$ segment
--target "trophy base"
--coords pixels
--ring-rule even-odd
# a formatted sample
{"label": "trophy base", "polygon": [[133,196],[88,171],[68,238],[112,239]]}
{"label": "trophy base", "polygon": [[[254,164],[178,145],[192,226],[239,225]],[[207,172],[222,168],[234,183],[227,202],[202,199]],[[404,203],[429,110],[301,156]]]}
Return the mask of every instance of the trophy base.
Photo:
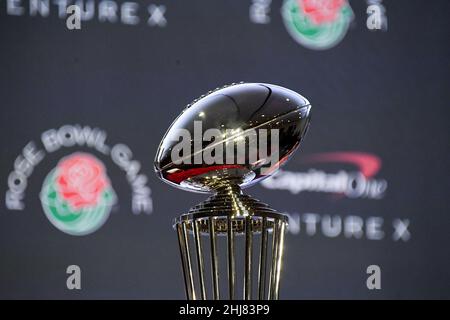
{"label": "trophy base", "polygon": [[[241,272],[243,277],[242,293],[242,299],[278,299],[284,242],[284,236],[288,221],[287,216],[279,213],[260,201],[242,193],[238,185],[227,185],[216,189],[216,193],[201,203],[191,208],[189,212],[177,218],[174,225],[177,231],[180,249],[187,299],[191,300],[212,298],[219,299],[224,296],[222,291],[227,291],[227,299],[239,299],[236,293],[238,285],[237,280]],[[221,260],[226,260],[226,272],[220,272],[219,267]],[[226,249],[226,254],[221,257],[219,248],[222,241]],[[211,269],[208,277],[205,265],[208,259]],[[242,249],[237,245],[239,238],[243,238]],[[219,277],[229,280],[225,283],[219,283]],[[244,255],[244,261],[237,261],[236,257]],[[258,267],[254,269],[255,261]]]}

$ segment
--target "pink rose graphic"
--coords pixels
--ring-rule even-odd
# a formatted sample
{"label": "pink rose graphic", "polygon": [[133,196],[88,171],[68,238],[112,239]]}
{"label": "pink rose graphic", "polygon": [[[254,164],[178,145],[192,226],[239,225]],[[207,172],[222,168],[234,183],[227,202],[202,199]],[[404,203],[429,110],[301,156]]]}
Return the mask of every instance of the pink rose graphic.
{"label": "pink rose graphic", "polygon": [[309,17],[313,23],[319,25],[325,23],[332,22],[336,20],[338,16],[340,9],[346,4],[346,0],[297,0],[300,8],[301,8],[305,15]]}
{"label": "pink rose graphic", "polygon": [[57,170],[57,176],[56,181],[58,193],[62,199],[66,200],[73,209],[78,210],[82,208],[94,206],[98,203],[102,193],[109,184],[108,179],[105,174],[105,170],[102,164],[95,158],[88,154],[78,153],[65,159],[59,163]]}

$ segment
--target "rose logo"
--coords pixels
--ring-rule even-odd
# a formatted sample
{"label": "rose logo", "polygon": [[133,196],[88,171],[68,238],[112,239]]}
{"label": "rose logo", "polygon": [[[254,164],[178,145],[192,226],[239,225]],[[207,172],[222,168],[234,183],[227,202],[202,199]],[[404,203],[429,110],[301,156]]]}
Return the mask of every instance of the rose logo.
{"label": "rose logo", "polygon": [[332,22],[336,19],[338,15],[340,10],[346,2],[343,0],[297,0],[298,4],[306,15],[317,25],[319,25],[323,23]]}
{"label": "rose logo", "polygon": [[109,216],[112,206],[116,201],[116,197],[103,165],[99,160],[90,154],[80,153],[76,153],[64,158],[58,163],[57,167],[48,174],[43,184],[40,197],[43,208],[47,217],[54,226],[64,232],[73,235],[85,235],[94,232],[104,224]]}
{"label": "rose logo", "polygon": [[350,22],[354,16],[351,8],[346,0],[285,0],[282,9],[282,14],[287,30],[296,41],[308,48],[313,49],[328,49],[340,42],[347,32]]}

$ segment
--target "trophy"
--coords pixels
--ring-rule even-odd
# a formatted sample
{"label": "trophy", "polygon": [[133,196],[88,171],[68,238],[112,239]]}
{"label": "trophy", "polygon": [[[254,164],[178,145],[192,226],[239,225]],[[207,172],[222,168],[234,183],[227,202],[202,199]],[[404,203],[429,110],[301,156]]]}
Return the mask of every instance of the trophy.
{"label": "trophy", "polygon": [[284,237],[288,221],[287,216],[276,211],[264,203],[245,194],[242,190],[270,176],[285,163],[299,146],[307,131],[310,121],[310,104],[308,100],[294,91],[275,85],[260,83],[245,83],[241,82],[213,90],[195,100],[185,108],[172,124],[161,141],[154,163],[156,173],[164,182],[188,191],[211,194],[211,196],[174,220],[174,228],[177,232],[187,300],[222,299],[260,299],[278,299],[284,247]]}

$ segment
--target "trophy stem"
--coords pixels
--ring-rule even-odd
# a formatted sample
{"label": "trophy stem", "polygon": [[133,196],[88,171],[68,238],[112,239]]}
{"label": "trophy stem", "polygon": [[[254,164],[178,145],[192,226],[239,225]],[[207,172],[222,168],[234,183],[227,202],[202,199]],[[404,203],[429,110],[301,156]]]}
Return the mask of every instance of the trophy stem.
{"label": "trophy stem", "polygon": [[228,228],[227,229],[228,259],[228,270],[229,292],[229,299],[234,301],[235,297],[234,293],[235,289],[235,267],[234,244],[234,235],[232,225],[232,219],[228,218],[227,224]]}
{"label": "trophy stem", "polygon": [[212,271],[213,291],[213,299],[215,300],[219,300],[220,298],[219,281],[218,260],[217,249],[217,244],[215,226],[215,218],[211,218],[209,225],[210,240],[211,254],[212,263],[211,264]]}
{"label": "trophy stem", "polygon": [[[267,205],[243,193],[237,185],[229,185],[217,188],[215,194],[175,220],[174,226],[177,231],[187,300],[208,299],[220,299],[226,289],[229,300],[242,299],[248,300],[253,299],[279,299],[280,275],[282,264],[284,241],[284,236],[287,224],[287,216],[279,213],[272,209]],[[226,261],[226,270],[220,268],[220,261]],[[252,263],[257,260],[258,268],[254,268]],[[236,291],[239,287],[243,290],[239,296]],[[219,282],[222,277],[228,280],[224,283]],[[219,251],[221,247],[226,247],[226,251]],[[243,261],[236,258],[244,255]],[[210,269],[205,268],[209,263]]]}
{"label": "trophy stem", "polygon": [[267,218],[263,217],[261,236],[260,257],[259,261],[258,284],[258,291],[259,295],[258,296],[259,300],[263,300],[265,296],[265,287],[267,268],[266,258],[267,256],[267,241],[268,237],[267,226]]}
{"label": "trophy stem", "polygon": [[252,224],[251,217],[247,215],[246,219],[245,234],[245,262],[244,285],[244,299],[249,301],[252,297],[252,255],[253,248],[252,241],[253,237],[252,230]]}

